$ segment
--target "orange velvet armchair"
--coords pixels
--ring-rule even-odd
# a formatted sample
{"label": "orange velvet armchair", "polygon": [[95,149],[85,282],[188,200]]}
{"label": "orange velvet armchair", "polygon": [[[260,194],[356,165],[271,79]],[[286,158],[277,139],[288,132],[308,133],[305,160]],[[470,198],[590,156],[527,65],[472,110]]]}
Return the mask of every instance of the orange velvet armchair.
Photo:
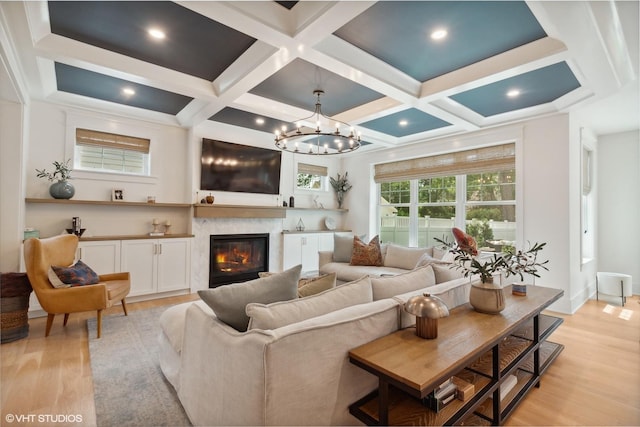
{"label": "orange velvet armchair", "polygon": [[97,310],[97,337],[101,338],[102,311],[120,301],[126,316],[127,312],[125,299],[130,290],[130,276],[128,272],[99,275],[100,283],[91,285],[77,286],[66,288],[54,288],[47,277],[50,266],[68,266],[73,264],[78,244],[78,237],[74,235],[62,235],[49,238],[39,239],[32,238],[24,241],[24,255],[27,273],[29,280],[41,306],[48,314],[45,336],[49,335],[56,314],[64,314],[64,326],[66,326],[70,313],[74,313],[93,310]]}

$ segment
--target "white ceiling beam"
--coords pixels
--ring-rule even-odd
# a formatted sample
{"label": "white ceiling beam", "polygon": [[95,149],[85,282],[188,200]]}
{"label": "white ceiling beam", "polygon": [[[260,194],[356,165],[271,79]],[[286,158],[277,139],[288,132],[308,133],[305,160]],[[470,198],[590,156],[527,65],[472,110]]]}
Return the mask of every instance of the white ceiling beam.
{"label": "white ceiling beam", "polygon": [[388,64],[335,36],[329,35],[321,42],[316,45],[314,50],[302,56],[306,59],[360,84],[385,95],[406,103],[411,103],[415,101],[420,92],[420,83],[416,80]]}
{"label": "white ceiling beam", "polygon": [[142,84],[191,97],[212,98],[216,97],[212,84],[206,80],[191,76],[117,53],[83,43],[54,34],[50,34],[39,41],[34,48],[36,54],[54,61]]}

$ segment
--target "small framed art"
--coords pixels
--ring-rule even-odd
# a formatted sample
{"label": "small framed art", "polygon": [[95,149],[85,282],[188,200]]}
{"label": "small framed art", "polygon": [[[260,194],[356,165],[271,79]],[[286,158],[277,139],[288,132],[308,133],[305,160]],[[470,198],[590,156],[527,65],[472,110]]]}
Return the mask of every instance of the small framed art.
{"label": "small framed art", "polygon": [[124,190],[122,189],[115,189],[115,187],[112,191],[112,201],[124,201]]}

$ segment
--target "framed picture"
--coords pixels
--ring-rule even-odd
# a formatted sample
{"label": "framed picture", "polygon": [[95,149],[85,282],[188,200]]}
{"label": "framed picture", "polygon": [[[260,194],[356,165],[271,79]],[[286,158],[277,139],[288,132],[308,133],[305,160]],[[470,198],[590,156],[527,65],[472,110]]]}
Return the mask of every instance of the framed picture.
{"label": "framed picture", "polygon": [[112,191],[112,201],[124,201],[124,190],[122,189],[115,189],[115,187]]}

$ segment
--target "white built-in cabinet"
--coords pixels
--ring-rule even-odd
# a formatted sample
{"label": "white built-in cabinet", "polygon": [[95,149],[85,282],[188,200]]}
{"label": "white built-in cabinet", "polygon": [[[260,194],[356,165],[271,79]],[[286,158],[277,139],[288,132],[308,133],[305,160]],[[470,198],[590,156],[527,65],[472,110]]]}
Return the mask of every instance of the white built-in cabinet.
{"label": "white built-in cabinet", "polygon": [[79,259],[89,266],[97,273],[101,275],[121,271],[121,247],[120,240],[106,240],[104,241],[80,241],[78,245],[77,259]]}
{"label": "white built-in cabinet", "polygon": [[319,262],[318,251],[333,251],[333,232],[305,232],[303,233],[283,233],[283,271],[301,263],[303,272],[309,272],[319,270],[318,260]]}
{"label": "white built-in cabinet", "polygon": [[190,273],[190,238],[174,238],[168,239],[125,240],[121,241],[121,270],[131,272],[131,287],[130,296],[145,295],[185,289],[189,289]]}

